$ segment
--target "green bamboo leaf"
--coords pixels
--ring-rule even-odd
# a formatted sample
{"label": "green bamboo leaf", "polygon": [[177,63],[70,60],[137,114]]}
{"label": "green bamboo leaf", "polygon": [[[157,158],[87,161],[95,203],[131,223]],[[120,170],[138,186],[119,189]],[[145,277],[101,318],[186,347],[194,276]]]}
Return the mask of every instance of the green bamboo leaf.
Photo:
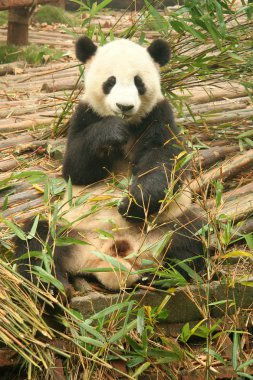
{"label": "green bamboo leaf", "polygon": [[125,326],[112,336],[111,337],[109,340],[109,343],[114,343],[120,340],[126,336],[129,332],[135,328],[136,328],[137,322],[137,320],[133,320]]}
{"label": "green bamboo leaf", "polygon": [[103,260],[107,262],[112,265],[112,267],[128,273],[130,271],[125,266],[116,259],[113,257],[104,253],[96,251],[92,251],[91,253]]}
{"label": "green bamboo leaf", "polygon": [[145,4],[152,17],[156,28],[159,32],[165,34],[163,35],[168,35],[168,23],[166,19],[148,2],[150,1],[144,0],[145,2]]}
{"label": "green bamboo leaf", "polygon": [[95,337],[101,342],[104,344],[105,342],[106,344],[106,340],[102,334],[101,334],[93,327],[85,321],[86,322],[81,323],[82,328],[84,328],[87,332]]}
{"label": "green bamboo leaf", "polygon": [[56,244],[56,246],[61,246],[78,245],[91,245],[88,242],[78,239],[70,237],[58,237],[55,242]]}
{"label": "green bamboo leaf", "polygon": [[151,363],[148,361],[144,363],[134,372],[133,377],[134,379],[138,379],[139,375],[140,375],[146,370],[150,367]]}
{"label": "green bamboo leaf", "polygon": [[97,347],[101,347],[101,348],[105,346],[105,343],[102,342],[89,337],[79,336],[78,339],[79,342],[82,342],[90,344],[93,346]]}
{"label": "green bamboo leaf", "polygon": [[251,359],[243,363],[237,367],[237,371],[238,369],[239,371],[246,367],[253,365],[253,359]]}
{"label": "green bamboo leaf", "polygon": [[38,214],[34,220],[33,225],[27,237],[27,239],[32,239],[34,237],[37,230],[39,219],[40,216]]}
{"label": "green bamboo leaf", "polygon": [[85,322],[90,323],[93,321],[91,320],[97,320],[102,318],[115,312],[115,311],[120,312],[122,309],[131,307],[132,309],[135,304],[135,301],[128,301],[112,305],[109,307],[93,315]]}
{"label": "green bamboo leaf", "polygon": [[27,239],[26,235],[17,225],[6,219],[4,219],[2,220],[4,224],[12,230],[12,232],[14,232],[16,236],[18,236],[21,240],[25,241]]}
{"label": "green bamboo leaf", "polygon": [[145,312],[143,307],[139,309],[137,315],[137,331],[140,336],[142,336],[143,330],[144,332],[145,322],[145,318],[144,320]]}
{"label": "green bamboo leaf", "polygon": [[64,293],[64,287],[62,283],[58,280],[50,273],[44,269],[38,266],[33,266],[33,268],[32,273],[39,276],[40,279],[44,282],[51,284],[57,288],[59,290]]}

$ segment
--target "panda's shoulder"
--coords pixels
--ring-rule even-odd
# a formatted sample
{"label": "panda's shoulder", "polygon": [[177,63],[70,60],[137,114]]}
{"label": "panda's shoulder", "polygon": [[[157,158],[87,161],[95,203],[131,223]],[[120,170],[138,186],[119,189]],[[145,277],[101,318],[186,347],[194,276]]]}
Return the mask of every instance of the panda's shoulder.
{"label": "panda's shoulder", "polygon": [[101,120],[101,116],[93,110],[89,104],[88,103],[81,100],[76,107],[74,112],[70,120],[70,132],[77,131],[84,128],[89,125],[97,122]]}
{"label": "panda's shoulder", "polygon": [[155,121],[156,120],[160,120],[166,122],[168,122],[172,117],[173,119],[173,111],[171,106],[168,100],[164,98],[165,99],[160,100],[153,109],[150,115],[150,117],[153,117]]}

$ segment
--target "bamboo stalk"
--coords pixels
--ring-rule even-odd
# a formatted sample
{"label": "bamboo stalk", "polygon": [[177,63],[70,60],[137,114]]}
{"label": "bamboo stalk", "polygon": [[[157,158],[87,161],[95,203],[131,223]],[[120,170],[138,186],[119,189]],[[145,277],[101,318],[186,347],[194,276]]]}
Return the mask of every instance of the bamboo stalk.
{"label": "bamboo stalk", "polygon": [[[32,129],[41,125],[51,125],[53,121],[53,118],[46,117],[44,118],[36,118],[22,121],[11,124],[8,126],[1,126],[0,129],[0,133],[19,131],[30,129]],[[6,148],[8,145],[8,141],[6,141],[2,143]],[[0,150],[3,146],[1,141],[0,143]],[[11,145],[9,146],[13,146],[15,145]],[[27,140],[30,141],[32,140]]]}
{"label": "bamboo stalk", "polygon": [[253,211],[253,193],[249,193],[251,194],[246,194],[242,196],[239,196],[232,200],[224,203],[219,209],[217,213],[217,215],[221,220],[221,218],[225,220],[229,217],[230,218],[234,221],[239,221],[246,218],[250,216],[250,215]]}
{"label": "bamboo stalk", "polygon": [[[28,200],[29,201],[41,197],[41,193],[34,189],[26,189],[26,190],[9,196],[8,199],[8,207],[10,207],[15,203],[23,202]],[[1,198],[0,199],[0,207],[2,207],[4,203],[5,199],[5,197]]]}
{"label": "bamboo stalk", "polygon": [[39,208],[37,207],[43,206],[43,197],[39,197],[35,199],[24,203],[23,203],[20,205],[10,208],[5,211],[4,210],[2,214],[4,217],[8,217],[18,213],[23,212],[27,210],[30,210],[34,208]]}
{"label": "bamboo stalk", "polygon": [[34,137],[28,134],[26,135],[18,136],[9,138],[5,140],[0,141],[0,150],[3,149],[9,148],[17,145],[20,143],[32,141],[34,138]]}
{"label": "bamboo stalk", "polygon": [[198,117],[194,118],[190,117],[188,118],[186,117],[178,119],[177,121],[179,124],[183,124],[184,126],[188,126],[193,124],[196,125],[196,123],[206,125],[219,125],[220,123],[224,123],[232,121],[245,119],[249,119],[253,117],[253,109],[248,109],[238,110],[238,109],[235,111],[218,113],[213,116],[210,116],[206,115],[202,117]]}
{"label": "bamboo stalk", "polygon": [[253,163],[253,149],[252,149],[242,154],[238,155],[219,166],[211,170],[204,174],[200,173],[198,178],[192,181],[190,184],[191,189],[195,192],[199,193],[203,187],[208,186],[211,181],[219,179],[220,180],[224,180],[235,176],[245,170],[252,167]]}
{"label": "bamboo stalk", "polygon": [[197,156],[195,160],[196,160],[197,167],[201,167],[201,169],[204,169],[209,167],[221,160],[224,160],[227,156],[228,155],[232,153],[238,152],[240,149],[238,145],[234,146],[217,146],[204,150],[199,151]]}

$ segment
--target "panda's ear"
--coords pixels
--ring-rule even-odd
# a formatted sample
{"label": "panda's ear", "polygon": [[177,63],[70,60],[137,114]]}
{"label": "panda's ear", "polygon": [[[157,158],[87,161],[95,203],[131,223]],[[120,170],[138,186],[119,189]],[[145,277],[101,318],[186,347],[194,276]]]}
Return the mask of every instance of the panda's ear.
{"label": "panda's ear", "polygon": [[147,49],[147,50],[156,63],[157,63],[161,66],[163,66],[167,64],[170,58],[171,54],[171,50],[169,45],[168,42],[162,39],[156,39],[158,40],[154,40],[151,44]]}
{"label": "panda's ear", "polygon": [[81,62],[86,63],[88,59],[92,57],[96,53],[97,47],[90,38],[86,37],[87,36],[83,36],[79,38],[76,43],[76,56]]}

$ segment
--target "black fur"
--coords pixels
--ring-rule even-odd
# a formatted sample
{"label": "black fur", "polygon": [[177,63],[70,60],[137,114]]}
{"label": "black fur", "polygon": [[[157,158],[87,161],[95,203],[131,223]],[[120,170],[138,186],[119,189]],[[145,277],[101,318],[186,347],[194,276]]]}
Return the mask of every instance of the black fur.
{"label": "black fur", "polygon": [[83,36],[79,38],[76,43],[76,56],[81,62],[86,63],[88,59],[92,57],[96,53],[97,47],[92,41],[91,39],[85,36]]}
{"label": "black fur", "polygon": [[203,243],[200,236],[195,236],[198,231],[206,224],[205,218],[201,217],[199,212],[188,210],[182,215],[173,221],[169,221],[166,225],[166,230],[173,230],[173,235],[168,247],[164,265],[171,264],[187,279],[189,278],[185,270],[180,267],[180,263],[183,261],[197,272],[204,271],[205,267],[204,250]]}
{"label": "black fur", "polygon": [[134,156],[131,162],[133,179],[130,189],[130,193],[135,200],[129,204],[129,199],[125,198],[118,209],[120,213],[139,218],[144,216],[143,206],[143,200],[149,214],[156,212],[160,206],[160,202],[165,196],[165,191],[168,186],[168,180],[174,164],[174,159],[182,149],[180,145],[179,130],[175,125],[172,111],[168,102],[163,100],[155,106],[151,112],[136,125],[129,124],[117,116],[101,117],[94,113],[87,105],[80,102],[71,120],[63,168],[63,175],[67,181],[70,177],[73,185],[87,185],[105,178],[113,169],[115,161],[123,158],[123,148],[131,135],[136,141],[134,152]]}
{"label": "black fur", "polygon": [[108,95],[113,87],[116,83],[116,78],[115,76],[111,76],[103,83],[102,87],[104,94]]}
{"label": "black fur", "polygon": [[164,40],[160,39],[156,39],[158,40],[153,41],[149,47],[147,49],[149,53],[154,60],[156,62],[161,66],[163,66],[167,64],[169,62],[171,53],[170,47],[168,43]]}
{"label": "black fur", "polygon": [[[16,252],[16,258],[18,259],[19,265],[18,269],[22,276],[36,284],[37,278],[35,275],[31,273],[31,265],[41,266],[43,263],[42,257],[33,256],[29,257],[29,252],[41,252],[41,255],[49,253],[43,253],[43,243],[46,243],[50,250],[53,244],[53,240],[50,234],[48,223],[47,221],[39,221],[36,233],[36,237],[26,241],[22,240],[15,236],[14,245],[17,247]],[[54,256],[55,268],[51,268],[53,272],[55,269],[55,274],[57,278],[61,281],[67,290],[69,283],[66,272],[61,263],[64,255],[68,255],[71,249],[69,245],[65,247],[56,247],[55,249]],[[34,221],[27,221],[23,227],[23,231],[27,233],[31,230]],[[26,254],[27,258],[20,258]],[[55,289],[50,286],[50,287],[55,293]]]}
{"label": "black fur", "polygon": [[139,94],[140,95],[144,95],[146,91],[146,89],[145,85],[143,81],[139,75],[136,75],[134,78],[134,82]]}
{"label": "black fur", "polygon": [[79,103],[75,112],[71,119],[68,137],[67,147],[64,159],[63,168],[63,175],[66,181],[71,178],[72,184],[79,185],[88,185],[104,178],[108,175],[108,171],[112,170],[115,160],[123,158],[123,152],[122,148],[128,139],[129,135],[126,123],[120,118],[116,116],[101,117],[95,113],[86,105]]}

